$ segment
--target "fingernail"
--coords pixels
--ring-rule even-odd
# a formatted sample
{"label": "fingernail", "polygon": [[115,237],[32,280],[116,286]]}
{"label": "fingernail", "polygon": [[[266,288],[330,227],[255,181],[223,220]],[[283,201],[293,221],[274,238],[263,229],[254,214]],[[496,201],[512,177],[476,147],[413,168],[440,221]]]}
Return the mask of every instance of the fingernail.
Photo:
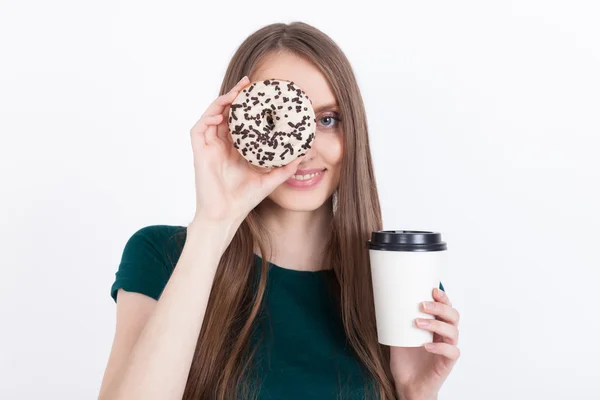
{"label": "fingernail", "polygon": [[417,319],[417,323],[419,326],[426,327],[429,325],[430,321],[426,319]]}
{"label": "fingernail", "polygon": [[434,304],[430,302],[423,302],[422,304],[424,308],[424,309],[428,310],[432,310],[434,308]]}
{"label": "fingernail", "polygon": [[245,77],[244,77],[236,83],[231,89],[230,92],[233,92],[238,90],[237,87],[239,85],[244,81]]}
{"label": "fingernail", "polygon": [[439,297],[444,297],[444,293],[441,289],[437,288],[436,289]]}

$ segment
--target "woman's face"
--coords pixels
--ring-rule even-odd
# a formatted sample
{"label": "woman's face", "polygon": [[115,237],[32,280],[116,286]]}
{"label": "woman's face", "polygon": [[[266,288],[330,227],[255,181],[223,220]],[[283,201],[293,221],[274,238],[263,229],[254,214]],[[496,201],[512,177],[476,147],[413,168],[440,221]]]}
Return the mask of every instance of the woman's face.
{"label": "woman's face", "polygon": [[282,208],[295,211],[312,211],[322,206],[337,188],[339,182],[341,163],[343,152],[342,127],[335,97],[325,77],[312,63],[298,56],[288,53],[269,55],[264,59],[258,69],[249,77],[251,81],[259,81],[273,78],[292,81],[296,84],[305,92],[312,102],[317,122],[317,127],[313,144],[298,167],[296,174],[273,191],[268,198]]}

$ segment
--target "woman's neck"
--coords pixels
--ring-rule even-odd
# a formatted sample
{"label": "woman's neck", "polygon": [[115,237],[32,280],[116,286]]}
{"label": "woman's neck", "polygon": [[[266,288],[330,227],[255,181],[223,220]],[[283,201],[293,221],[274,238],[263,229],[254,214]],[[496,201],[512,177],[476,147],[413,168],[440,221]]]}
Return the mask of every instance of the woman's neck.
{"label": "woman's neck", "polygon": [[[267,198],[260,206],[259,212],[261,219],[269,234],[272,252],[272,256],[269,261],[279,266],[290,269],[311,271],[331,268],[323,264],[325,251],[331,230],[331,208],[327,202],[317,210],[311,211],[292,211],[281,208]],[[254,250],[259,254],[258,249]]]}

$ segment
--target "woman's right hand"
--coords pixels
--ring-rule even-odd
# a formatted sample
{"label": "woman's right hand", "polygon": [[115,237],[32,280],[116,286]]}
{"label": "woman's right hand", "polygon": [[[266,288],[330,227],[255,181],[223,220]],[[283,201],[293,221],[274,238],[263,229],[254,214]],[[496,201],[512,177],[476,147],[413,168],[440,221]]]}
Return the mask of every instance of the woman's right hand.
{"label": "woman's right hand", "polygon": [[260,171],[243,158],[234,147],[228,125],[229,107],[242,89],[250,82],[246,76],[227,93],[214,100],[191,130],[191,137],[194,159],[196,194],[196,213],[193,221],[225,223],[236,229],[251,210],[255,207],[277,187],[293,175],[302,159],[302,157],[283,167]]}

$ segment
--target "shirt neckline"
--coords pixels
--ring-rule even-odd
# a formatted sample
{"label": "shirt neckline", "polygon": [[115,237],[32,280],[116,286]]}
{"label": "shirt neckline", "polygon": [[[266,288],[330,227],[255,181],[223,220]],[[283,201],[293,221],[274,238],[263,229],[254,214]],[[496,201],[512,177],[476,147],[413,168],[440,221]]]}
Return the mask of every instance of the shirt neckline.
{"label": "shirt neckline", "polygon": [[[268,261],[269,266],[271,271],[275,271],[281,273],[291,275],[301,276],[312,277],[320,275],[327,275],[332,273],[335,271],[332,269],[325,269],[313,271],[303,270],[298,270],[287,268],[280,266]],[[254,253],[255,260],[259,266],[263,258]]]}

